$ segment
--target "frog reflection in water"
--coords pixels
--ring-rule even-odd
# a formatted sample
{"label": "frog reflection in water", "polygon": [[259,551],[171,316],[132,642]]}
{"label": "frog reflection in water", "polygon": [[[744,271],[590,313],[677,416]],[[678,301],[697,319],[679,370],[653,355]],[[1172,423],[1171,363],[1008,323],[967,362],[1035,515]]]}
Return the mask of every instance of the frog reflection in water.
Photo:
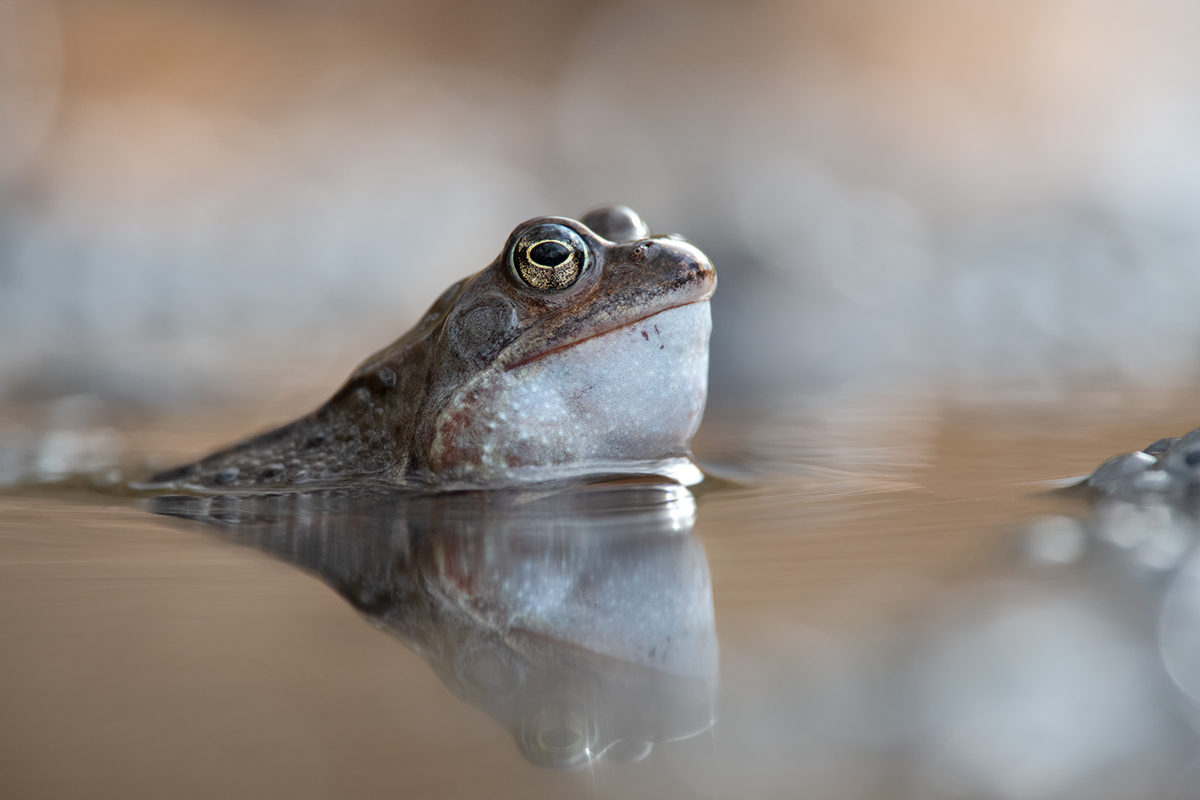
{"label": "frog reflection in water", "polygon": [[595,210],[578,221],[555,217],[540,217],[516,227],[499,257],[488,268],[449,287],[413,329],[360,366],[331,400],[307,417],[190,464],[156,475],[153,482],[221,492],[373,482],[417,488],[494,487],[602,473],[653,473],[693,482],[700,475],[688,457],[689,442],[700,422],[706,396],[711,297],[717,280],[711,263],[698,249],[676,236],[650,237],[644,223],[630,209],[614,206]]}
{"label": "frog reflection in water", "polygon": [[150,511],[214,525],[225,539],[265,551],[321,578],[376,626],[395,635],[426,662],[458,697],[481,709],[509,731],[523,756],[541,767],[578,768],[601,758],[638,761],[659,743],[692,737],[713,726],[719,658],[709,568],[702,544],[694,534],[695,498],[682,485],[615,482],[453,493],[369,492],[296,492],[215,496],[158,496],[145,501]]}

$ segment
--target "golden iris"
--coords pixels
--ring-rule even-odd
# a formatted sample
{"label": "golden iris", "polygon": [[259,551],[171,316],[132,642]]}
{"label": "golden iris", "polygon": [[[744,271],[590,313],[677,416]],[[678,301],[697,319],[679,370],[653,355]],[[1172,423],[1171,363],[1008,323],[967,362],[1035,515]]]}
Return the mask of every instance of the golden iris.
{"label": "golden iris", "polygon": [[581,237],[574,231],[562,225],[547,223],[532,227],[519,238],[512,249],[510,261],[513,274],[529,287],[542,292],[558,292],[570,287],[579,279],[587,265],[588,250]]}

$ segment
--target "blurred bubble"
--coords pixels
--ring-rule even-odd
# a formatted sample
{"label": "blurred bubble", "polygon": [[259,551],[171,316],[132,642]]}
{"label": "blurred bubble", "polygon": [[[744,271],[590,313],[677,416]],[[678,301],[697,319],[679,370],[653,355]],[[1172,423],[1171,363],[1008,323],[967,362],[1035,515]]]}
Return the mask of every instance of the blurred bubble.
{"label": "blurred bubble", "polygon": [[43,481],[52,481],[61,479],[75,473],[89,473],[103,470],[115,464],[121,455],[122,438],[119,432],[110,427],[92,431],[55,430],[44,433],[39,443],[34,468],[36,478]]}
{"label": "blurred bubble", "polygon": [[1138,546],[1135,556],[1140,564],[1155,570],[1167,570],[1176,567],[1191,548],[1192,538],[1189,532],[1179,525],[1174,525],[1156,531],[1152,536]]}
{"label": "blurred bubble", "polygon": [[1028,558],[1037,562],[1056,565],[1070,564],[1079,560],[1084,552],[1086,544],[1086,531],[1083,525],[1074,518],[1057,515],[1048,515],[1030,524],[1025,532],[1024,548]]}
{"label": "blurred bubble", "polygon": [[1100,535],[1120,547],[1131,548],[1138,546],[1160,535],[1171,536],[1176,527],[1171,507],[1165,503],[1151,502],[1144,505],[1124,502],[1105,502],[1096,509],[1095,522]]}

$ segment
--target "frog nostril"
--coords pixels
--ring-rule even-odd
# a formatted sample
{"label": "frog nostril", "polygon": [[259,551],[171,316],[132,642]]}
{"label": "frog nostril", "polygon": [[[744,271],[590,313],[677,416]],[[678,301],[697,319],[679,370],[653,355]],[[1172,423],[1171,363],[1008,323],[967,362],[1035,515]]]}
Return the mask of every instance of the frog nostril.
{"label": "frog nostril", "polygon": [[646,265],[651,259],[654,249],[653,244],[649,242],[642,242],[635,246],[630,253],[630,260],[635,264],[642,266]]}

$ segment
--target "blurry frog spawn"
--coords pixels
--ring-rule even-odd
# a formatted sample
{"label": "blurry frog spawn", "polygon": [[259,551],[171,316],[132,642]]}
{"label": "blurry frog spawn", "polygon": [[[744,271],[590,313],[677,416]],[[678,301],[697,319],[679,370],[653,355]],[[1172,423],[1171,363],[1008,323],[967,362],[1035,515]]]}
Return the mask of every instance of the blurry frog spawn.
{"label": "blurry frog spawn", "polygon": [[579,221],[556,217],[539,217],[516,227],[499,257],[485,269],[450,286],[412,330],[362,364],[327,404],[295,422],[154,477],[153,483],[226,493],[292,486],[316,487],[368,483],[417,488],[494,487],[604,473],[650,473],[692,484],[701,476],[689,457],[689,441],[699,425],[706,398],[711,296],[717,283],[714,268],[702,252],[678,236],[651,236],[643,221],[627,207],[613,206],[593,210]]}

